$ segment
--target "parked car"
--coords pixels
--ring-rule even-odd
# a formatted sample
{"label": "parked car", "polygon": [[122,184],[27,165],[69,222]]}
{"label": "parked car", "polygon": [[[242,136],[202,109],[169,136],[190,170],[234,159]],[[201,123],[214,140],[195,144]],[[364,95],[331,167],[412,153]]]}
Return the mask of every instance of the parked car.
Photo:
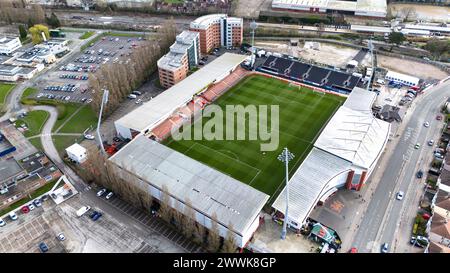
{"label": "parked car", "polygon": [[95,211],[91,214],[90,218],[94,221],[97,221],[102,215],[102,213],[97,211]]}
{"label": "parked car", "polygon": [[33,203],[30,203],[28,206],[30,210],[31,211],[35,209],[35,205],[34,207]]}
{"label": "parked car", "polygon": [[421,178],[423,177],[423,171],[421,170],[419,170],[416,175],[416,177],[420,179]]}
{"label": "parked car", "polygon": [[381,247],[381,252],[383,253],[387,253],[389,249],[389,247],[388,243],[384,243]]}
{"label": "parked car", "polygon": [[429,140],[428,143],[429,146],[433,146],[434,142],[434,140]]}
{"label": "parked car", "polygon": [[102,189],[97,192],[97,196],[100,197],[106,192],[106,189]]}
{"label": "parked car", "polygon": [[58,240],[60,241],[64,241],[65,239],[65,237],[63,233],[59,233],[57,236]]}
{"label": "parked car", "polygon": [[106,199],[108,200],[115,194],[113,192],[109,192],[106,196]]}
{"label": "parked car", "polygon": [[39,248],[42,253],[44,253],[48,251],[49,249],[46,243],[45,242],[41,242],[39,245]]}
{"label": "parked car", "polygon": [[142,101],[142,99],[137,99],[139,100],[136,100],[135,104],[140,104]]}
{"label": "parked car", "polygon": [[399,191],[396,196],[396,199],[400,201],[402,200],[404,196],[404,192],[403,191]]}
{"label": "parked car", "polygon": [[89,140],[93,140],[96,138],[92,135],[90,134],[86,134],[85,133],[84,138]]}
{"label": "parked car", "polygon": [[33,202],[36,207],[41,207],[42,205],[41,201],[39,199],[35,199]]}
{"label": "parked car", "polygon": [[429,244],[429,239],[427,237],[421,236],[416,236],[418,237],[412,236],[410,242],[412,244],[415,246],[423,248],[427,245]]}
{"label": "parked car", "polygon": [[6,225],[6,223],[1,217],[0,219],[0,227],[2,227]]}
{"label": "parked car", "polygon": [[22,213],[26,214],[26,213],[30,212],[30,208],[29,207],[25,205],[25,207],[24,205],[21,209]]}
{"label": "parked car", "polygon": [[132,94],[139,96],[143,94],[139,91],[134,91],[133,90]]}
{"label": "parked car", "polygon": [[137,96],[133,94],[130,94],[126,97],[129,99],[136,99],[137,97]]}
{"label": "parked car", "polygon": [[10,219],[13,220],[13,221],[18,219],[17,214],[16,216],[15,212],[10,212],[9,215]]}
{"label": "parked car", "polygon": [[90,210],[90,206],[84,206],[80,208],[76,213],[77,216],[80,217],[86,213],[86,212]]}

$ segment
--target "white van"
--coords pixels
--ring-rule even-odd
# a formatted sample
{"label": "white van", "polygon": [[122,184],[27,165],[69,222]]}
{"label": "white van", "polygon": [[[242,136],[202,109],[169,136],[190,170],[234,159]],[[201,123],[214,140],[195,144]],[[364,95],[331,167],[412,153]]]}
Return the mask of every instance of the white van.
{"label": "white van", "polygon": [[88,206],[84,206],[80,208],[76,213],[77,216],[80,217],[86,213],[86,212],[90,210],[90,207]]}

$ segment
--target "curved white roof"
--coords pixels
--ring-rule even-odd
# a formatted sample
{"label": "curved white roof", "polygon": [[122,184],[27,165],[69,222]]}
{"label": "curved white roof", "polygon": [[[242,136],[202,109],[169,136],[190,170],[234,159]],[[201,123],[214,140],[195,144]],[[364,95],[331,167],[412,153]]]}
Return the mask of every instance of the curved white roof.
{"label": "curved white roof", "polygon": [[[333,178],[341,174],[350,170],[352,163],[342,159],[320,149],[313,148],[301,165],[290,179],[288,184],[289,188],[289,210],[288,217],[292,220],[300,224],[305,221],[318,201],[320,197],[336,185],[328,185]],[[273,203],[272,207],[279,211],[284,212],[286,207],[286,186]]]}
{"label": "curved white roof", "polygon": [[194,29],[205,29],[209,27],[212,24],[218,23],[221,18],[227,17],[227,15],[225,14],[209,14],[211,15],[206,15],[198,18],[195,20],[191,22],[190,27]]}
{"label": "curved white roof", "polygon": [[355,110],[342,106],[334,115],[315,143],[315,147],[319,148],[351,162],[358,167],[369,169],[374,164],[381,153],[389,137],[390,124],[374,117],[371,112],[364,112]]}

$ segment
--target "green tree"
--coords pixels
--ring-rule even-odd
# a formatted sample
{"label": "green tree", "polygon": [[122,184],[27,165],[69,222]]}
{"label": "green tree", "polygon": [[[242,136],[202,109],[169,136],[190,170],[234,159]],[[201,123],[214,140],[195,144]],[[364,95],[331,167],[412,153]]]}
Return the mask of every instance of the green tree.
{"label": "green tree", "polygon": [[27,22],[28,28],[30,28],[34,26],[34,24],[33,19],[30,17],[28,19],[28,24]]}
{"label": "green tree", "polygon": [[30,28],[29,31],[32,36],[32,40],[33,44],[38,44],[42,42],[43,42],[43,38],[42,34],[43,32],[47,40],[50,37],[48,27],[45,26],[40,24],[37,24]]}
{"label": "green tree", "polygon": [[27,37],[27,32],[25,26],[21,24],[21,25],[18,26],[19,29],[20,39],[23,40]]}
{"label": "green tree", "polygon": [[450,40],[442,40],[435,38],[433,38],[427,42],[424,48],[430,52],[433,56],[435,60],[439,60],[442,55],[446,54],[450,54]]}
{"label": "green tree", "polygon": [[[394,44],[398,46],[399,45],[406,40],[405,36],[400,32],[391,32],[388,37],[389,43]],[[392,52],[392,48],[391,46],[391,50]]]}
{"label": "green tree", "polygon": [[59,20],[57,16],[52,12],[50,17],[46,17],[46,20],[47,24],[53,28],[59,28],[61,25]]}

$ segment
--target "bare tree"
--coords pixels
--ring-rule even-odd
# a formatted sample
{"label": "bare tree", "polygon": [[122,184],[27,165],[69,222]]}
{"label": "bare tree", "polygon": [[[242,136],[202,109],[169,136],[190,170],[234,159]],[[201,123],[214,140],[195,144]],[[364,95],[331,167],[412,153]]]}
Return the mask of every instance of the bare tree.
{"label": "bare tree", "polygon": [[190,238],[194,236],[196,227],[196,218],[194,209],[192,208],[192,204],[190,200],[188,198],[185,203],[184,213],[185,215],[186,221],[183,229],[182,230],[183,234],[188,238]]}
{"label": "bare tree", "polygon": [[400,14],[403,16],[405,21],[409,21],[416,18],[417,14],[415,8],[413,7],[405,7],[400,10]]}
{"label": "bare tree", "polygon": [[161,191],[161,195],[160,204],[159,213],[164,221],[170,223],[172,219],[173,213],[172,209],[170,205],[170,197],[168,193],[168,190],[166,185],[163,185]]}
{"label": "bare tree", "polygon": [[193,241],[198,244],[203,244],[205,241],[205,227],[199,223],[196,223],[195,226]]}
{"label": "bare tree", "polygon": [[221,252],[226,253],[235,253],[237,248],[235,239],[234,234],[232,231],[233,227],[233,226],[230,222],[228,229],[227,235],[225,239],[224,240]]}
{"label": "bare tree", "polygon": [[211,226],[209,230],[208,229],[207,244],[207,250],[210,252],[216,252],[219,250],[220,244],[220,240],[219,227],[217,221],[217,216],[215,212],[211,217]]}

